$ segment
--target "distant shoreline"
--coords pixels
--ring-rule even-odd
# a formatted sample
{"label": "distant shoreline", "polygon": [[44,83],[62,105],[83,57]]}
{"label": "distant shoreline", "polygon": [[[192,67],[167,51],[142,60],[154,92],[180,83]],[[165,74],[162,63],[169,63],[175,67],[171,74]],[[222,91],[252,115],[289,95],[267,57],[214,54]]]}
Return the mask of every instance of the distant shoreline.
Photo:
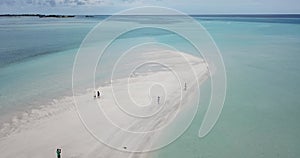
{"label": "distant shoreline", "polygon": [[[245,18],[300,18],[300,14],[198,14],[192,14],[188,16],[197,17],[226,17]],[[72,15],[54,14],[0,14],[0,17],[30,17],[49,18],[65,18],[84,17],[88,17],[107,16],[112,16],[110,15],[96,15],[98,14],[92,15]],[[118,15],[121,16],[175,16],[173,15]],[[174,15],[177,16],[179,15]]]}
{"label": "distant shoreline", "polygon": [[47,18],[73,18],[76,16],[74,15],[58,15],[50,14],[52,15],[40,14],[1,14],[0,17],[32,17]]}

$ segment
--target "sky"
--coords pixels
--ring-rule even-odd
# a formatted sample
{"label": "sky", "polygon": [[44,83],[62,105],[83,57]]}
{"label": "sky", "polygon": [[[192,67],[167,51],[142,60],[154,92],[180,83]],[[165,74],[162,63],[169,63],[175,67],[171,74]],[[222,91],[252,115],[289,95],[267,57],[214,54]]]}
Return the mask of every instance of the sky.
{"label": "sky", "polygon": [[156,6],[172,8],[188,14],[263,14],[300,13],[300,9],[299,0],[0,0],[0,14],[14,14],[29,13],[52,14],[95,14],[99,15],[104,14],[113,14],[122,10],[127,9],[134,7],[149,6]]}

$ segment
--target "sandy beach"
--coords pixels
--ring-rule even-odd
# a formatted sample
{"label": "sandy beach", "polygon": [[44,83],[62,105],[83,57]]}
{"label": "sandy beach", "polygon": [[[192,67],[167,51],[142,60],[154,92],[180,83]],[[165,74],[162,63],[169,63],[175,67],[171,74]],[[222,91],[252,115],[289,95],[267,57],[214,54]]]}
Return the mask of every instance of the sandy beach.
{"label": "sandy beach", "polygon": [[[163,139],[167,132],[172,132],[172,129],[177,127],[176,123],[187,115],[191,109],[193,110],[199,94],[199,85],[208,78],[208,73],[207,64],[200,58],[183,53],[171,51],[160,51],[158,52],[146,52],[139,58],[139,62],[126,66],[132,66],[137,68],[128,77],[113,80],[108,84],[101,87],[97,87],[101,92],[101,98],[94,98],[94,89],[88,89],[85,94],[72,97],[66,97],[60,100],[54,100],[51,105],[45,105],[38,109],[34,109],[24,112],[21,116],[15,117],[11,122],[5,123],[1,129],[0,147],[1,157],[10,158],[51,158],[56,157],[55,149],[62,148],[62,157],[76,158],[91,157],[107,158],[142,157],[155,157],[153,152],[140,153],[163,145],[168,142]],[[121,62],[119,66],[125,66]],[[144,64],[147,61],[152,61],[149,63]]]}

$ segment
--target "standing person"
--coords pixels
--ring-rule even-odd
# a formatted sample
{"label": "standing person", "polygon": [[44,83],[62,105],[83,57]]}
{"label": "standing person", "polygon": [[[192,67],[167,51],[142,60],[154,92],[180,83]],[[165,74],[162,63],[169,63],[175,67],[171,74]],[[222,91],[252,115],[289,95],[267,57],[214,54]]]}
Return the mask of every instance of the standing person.
{"label": "standing person", "polygon": [[100,91],[97,91],[97,97],[100,98]]}
{"label": "standing person", "polygon": [[187,88],[187,83],[185,82],[184,89],[186,92]]}
{"label": "standing person", "polygon": [[57,154],[57,158],[61,158],[61,149],[58,148],[56,151]]}
{"label": "standing person", "polygon": [[159,105],[160,103],[160,96],[158,96],[157,101]]}

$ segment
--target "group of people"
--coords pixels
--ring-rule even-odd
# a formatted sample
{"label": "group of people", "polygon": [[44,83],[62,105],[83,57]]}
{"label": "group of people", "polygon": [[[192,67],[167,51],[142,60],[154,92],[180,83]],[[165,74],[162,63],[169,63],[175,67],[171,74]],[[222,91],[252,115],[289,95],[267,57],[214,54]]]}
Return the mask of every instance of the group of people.
{"label": "group of people", "polygon": [[[101,96],[101,94],[99,90],[97,90],[94,96],[94,98],[100,98]],[[184,87],[184,91],[188,90],[187,89],[187,84],[185,81]],[[160,104],[160,96],[158,96],[157,99],[157,103]]]}

